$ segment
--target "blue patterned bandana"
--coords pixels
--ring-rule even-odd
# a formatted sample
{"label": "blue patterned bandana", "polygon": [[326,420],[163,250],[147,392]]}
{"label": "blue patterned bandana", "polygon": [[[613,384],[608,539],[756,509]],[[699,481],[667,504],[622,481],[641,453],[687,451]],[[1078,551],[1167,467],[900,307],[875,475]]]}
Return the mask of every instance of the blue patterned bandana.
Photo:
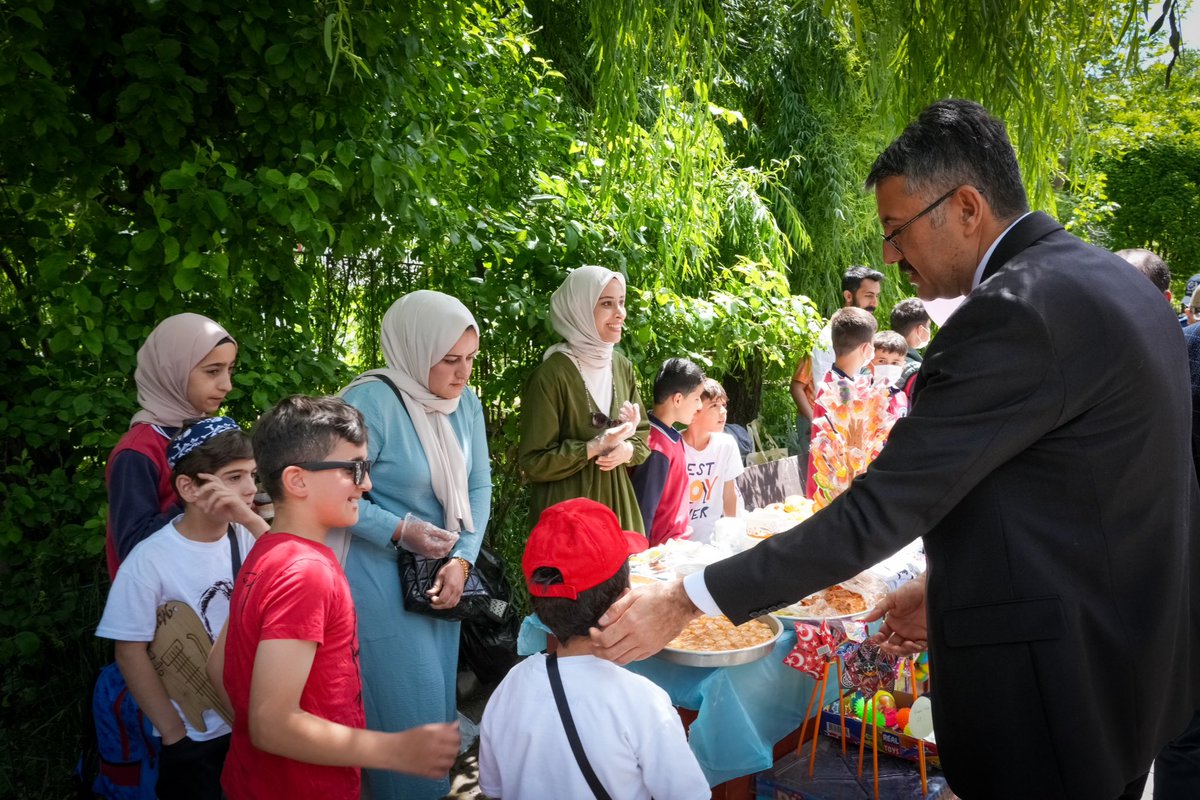
{"label": "blue patterned bandana", "polygon": [[177,436],[169,443],[167,451],[167,460],[168,466],[174,469],[177,463],[195,449],[217,435],[231,431],[240,430],[240,426],[231,418],[223,416],[204,418],[181,430]]}

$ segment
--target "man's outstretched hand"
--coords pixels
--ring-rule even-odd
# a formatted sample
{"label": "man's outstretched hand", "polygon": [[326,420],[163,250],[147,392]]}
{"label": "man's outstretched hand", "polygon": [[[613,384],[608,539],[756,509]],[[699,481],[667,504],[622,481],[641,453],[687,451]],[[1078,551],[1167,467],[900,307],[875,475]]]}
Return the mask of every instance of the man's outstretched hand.
{"label": "man's outstretched hand", "polygon": [[908,656],[927,650],[927,620],[925,603],[926,587],[925,576],[921,575],[886,595],[861,621],[867,622],[883,619],[882,628],[870,639],[880,645],[884,652],[897,656]]}
{"label": "man's outstretched hand", "polygon": [[591,628],[592,647],[595,655],[622,665],[646,658],[658,652],[700,613],[686,594],[681,579],[667,583],[657,582],[622,595],[600,619],[600,628]]}

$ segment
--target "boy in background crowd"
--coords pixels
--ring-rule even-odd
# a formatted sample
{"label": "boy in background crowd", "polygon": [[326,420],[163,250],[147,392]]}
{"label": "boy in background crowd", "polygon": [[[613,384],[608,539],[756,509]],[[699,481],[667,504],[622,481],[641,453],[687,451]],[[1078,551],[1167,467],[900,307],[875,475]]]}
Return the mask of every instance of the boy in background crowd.
{"label": "boy in background crowd", "polygon": [[[873,339],[877,326],[874,316],[861,309],[848,307],[837,310],[831,318],[831,335],[835,356],[833,367],[823,377],[818,390],[813,419],[814,426],[828,411],[823,404],[820,389],[836,384],[839,380],[854,381],[862,369],[872,362],[874,355]],[[816,493],[815,473],[811,451],[809,452],[805,495],[811,499]]]}
{"label": "boy in background crowd", "polygon": [[688,527],[688,517],[686,456],[681,435],[674,427],[675,423],[689,425],[700,408],[704,376],[699,367],[687,359],[673,358],[664,362],[656,378],[654,386],[654,408],[650,414],[649,457],[632,471],[632,481],[651,546],[686,535]]}
{"label": "boy in background crowd", "polygon": [[874,356],[871,367],[875,382],[887,386],[891,398],[888,409],[889,413],[898,418],[906,416],[908,407],[907,396],[900,384],[902,373],[906,365],[906,355],[908,345],[904,338],[894,331],[879,331],[873,338]]}
{"label": "boy in background crowd", "polygon": [[719,382],[707,377],[703,382],[701,396],[702,407],[682,435],[685,453],[688,484],[689,520],[692,540],[707,542],[711,539],[716,520],[723,516],[736,516],[738,500],[735,480],[744,470],[737,444],[731,435],[724,432],[727,413],[727,394]]}

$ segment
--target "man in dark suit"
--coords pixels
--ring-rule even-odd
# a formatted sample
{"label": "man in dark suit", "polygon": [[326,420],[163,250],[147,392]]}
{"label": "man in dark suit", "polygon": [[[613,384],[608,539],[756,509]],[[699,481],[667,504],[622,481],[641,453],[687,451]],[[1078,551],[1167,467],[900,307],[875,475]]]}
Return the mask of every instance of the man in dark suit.
{"label": "man in dark suit", "polygon": [[[1200,490],[1190,466],[1191,409],[1183,338],[1153,287],[1114,255],[1082,243],[1044,214],[1029,214],[1015,156],[1002,124],[973,102],[945,101],[929,106],[877,160],[869,177],[884,230],[884,256],[908,274],[923,300],[968,295],[926,351],[910,416],[897,423],[882,454],[846,493],[802,525],[678,582],[647,587],[616,602],[593,635],[597,653],[622,663],[654,653],[701,609],[741,622],[850,577],[923,535],[930,568],[925,582],[908,585],[880,609],[887,644],[903,649],[929,642],[938,743],[949,785],[966,798],[1113,798],[1138,795],[1155,752],[1185,727],[1200,685],[1193,573],[1200,580],[1193,537],[1200,514]],[[1004,736],[1004,745],[985,740],[985,728]]]}

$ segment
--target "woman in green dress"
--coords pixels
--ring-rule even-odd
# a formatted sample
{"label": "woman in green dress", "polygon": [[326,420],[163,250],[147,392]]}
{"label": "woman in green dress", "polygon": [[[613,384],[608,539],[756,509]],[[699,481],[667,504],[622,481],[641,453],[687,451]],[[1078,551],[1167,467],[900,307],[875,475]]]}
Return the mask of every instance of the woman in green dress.
{"label": "woman in green dress", "polygon": [[543,360],[530,377],[521,396],[520,464],[531,487],[531,524],[549,505],[572,498],[586,497],[611,507],[625,530],[644,532],[642,517],[627,469],[646,460],[648,423],[643,413],[631,361],[613,349],[622,336],[625,317],[625,279],[621,274],[598,266],[583,266],[571,273],[551,297],[551,321],[555,331],[567,341],[548,348]]}

